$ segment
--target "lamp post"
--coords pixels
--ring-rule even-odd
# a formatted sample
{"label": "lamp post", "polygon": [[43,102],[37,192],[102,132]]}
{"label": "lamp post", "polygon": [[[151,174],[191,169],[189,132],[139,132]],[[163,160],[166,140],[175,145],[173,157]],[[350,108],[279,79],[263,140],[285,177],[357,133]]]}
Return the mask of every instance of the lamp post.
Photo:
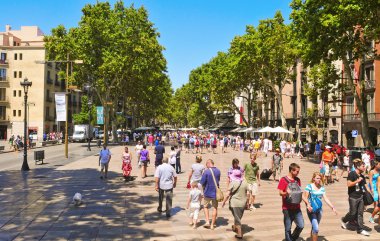
{"label": "lamp post", "polygon": [[70,57],[68,52],[67,54],[67,60],[61,60],[40,61],[36,61],[34,62],[38,64],[55,63],[66,63],[66,110],[65,132],[64,136],[65,138],[65,157],[68,158],[68,119],[69,115],[68,110],[69,107],[68,102],[69,94],[72,89],[76,89],[76,86],[69,86],[69,63],[72,66],[73,63],[78,64],[83,64],[83,60],[70,60]]}
{"label": "lamp post", "polygon": [[88,130],[89,130],[88,140],[88,144],[87,151],[91,151],[90,143],[91,143],[92,132],[91,123],[91,115],[92,99],[91,90],[91,86],[88,82],[84,87],[88,94],[88,103],[89,113],[89,126]]}
{"label": "lamp post", "polygon": [[28,171],[30,170],[27,159],[27,108],[28,88],[32,86],[32,82],[29,82],[27,78],[25,78],[24,81],[20,82],[20,84],[24,89],[24,147],[23,162],[21,170],[24,171]]}

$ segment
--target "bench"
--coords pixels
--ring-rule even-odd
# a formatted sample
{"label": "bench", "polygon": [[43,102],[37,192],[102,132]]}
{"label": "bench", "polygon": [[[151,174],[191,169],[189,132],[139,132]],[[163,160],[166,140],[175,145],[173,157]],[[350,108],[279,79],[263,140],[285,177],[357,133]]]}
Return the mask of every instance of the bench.
{"label": "bench", "polygon": [[46,146],[48,144],[57,144],[58,142],[58,140],[51,140],[47,141],[42,141],[42,146]]}
{"label": "bench", "polygon": [[0,146],[0,151],[4,151],[5,150],[5,146]]}

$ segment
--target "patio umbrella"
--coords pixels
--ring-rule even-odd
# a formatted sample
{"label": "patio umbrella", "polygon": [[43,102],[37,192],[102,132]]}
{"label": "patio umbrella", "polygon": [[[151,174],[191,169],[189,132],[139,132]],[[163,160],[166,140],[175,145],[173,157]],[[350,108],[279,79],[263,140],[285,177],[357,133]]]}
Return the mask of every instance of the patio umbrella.
{"label": "patio umbrella", "polygon": [[262,133],[269,132],[273,132],[273,128],[268,126],[263,128],[256,132]]}
{"label": "patio umbrella", "polygon": [[287,133],[292,134],[294,133],[282,127],[278,126],[278,127],[273,128],[272,132],[277,133]]}

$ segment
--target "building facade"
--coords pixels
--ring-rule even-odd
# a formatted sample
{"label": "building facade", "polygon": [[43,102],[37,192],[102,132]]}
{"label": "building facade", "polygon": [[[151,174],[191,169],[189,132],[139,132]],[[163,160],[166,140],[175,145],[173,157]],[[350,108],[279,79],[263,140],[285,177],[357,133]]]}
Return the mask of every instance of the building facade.
{"label": "building facade", "polygon": [[[46,52],[44,47],[43,32],[36,26],[22,26],[20,30],[12,30],[10,26],[6,25],[5,32],[0,32],[0,139],[8,139],[13,135],[18,135],[22,136],[24,132],[24,91],[20,83],[26,78],[33,83],[29,89],[27,107],[28,133],[37,133],[38,140],[42,140],[43,134],[55,131],[64,131],[65,123],[56,121],[56,116],[54,94],[57,92],[66,92],[66,86],[65,80],[60,80],[57,75],[60,70],[59,64],[50,63],[40,64],[45,60]],[[69,95],[69,132],[72,125],[72,114],[80,112],[80,93],[73,93]]]}

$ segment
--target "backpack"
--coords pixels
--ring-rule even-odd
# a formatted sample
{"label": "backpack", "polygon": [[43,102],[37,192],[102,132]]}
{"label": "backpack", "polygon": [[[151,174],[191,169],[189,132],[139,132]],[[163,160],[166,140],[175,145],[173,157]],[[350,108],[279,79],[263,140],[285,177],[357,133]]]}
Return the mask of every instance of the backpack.
{"label": "backpack", "polygon": [[286,198],[286,201],[291,204],[300,204],[302,200],[302,190],[300,186],[299,187],[298,183],[296,179],[295,182],[291,182],[287,176],[284,176],[285,180],[288,184],[288,187],[290,191],[290,195]]}

